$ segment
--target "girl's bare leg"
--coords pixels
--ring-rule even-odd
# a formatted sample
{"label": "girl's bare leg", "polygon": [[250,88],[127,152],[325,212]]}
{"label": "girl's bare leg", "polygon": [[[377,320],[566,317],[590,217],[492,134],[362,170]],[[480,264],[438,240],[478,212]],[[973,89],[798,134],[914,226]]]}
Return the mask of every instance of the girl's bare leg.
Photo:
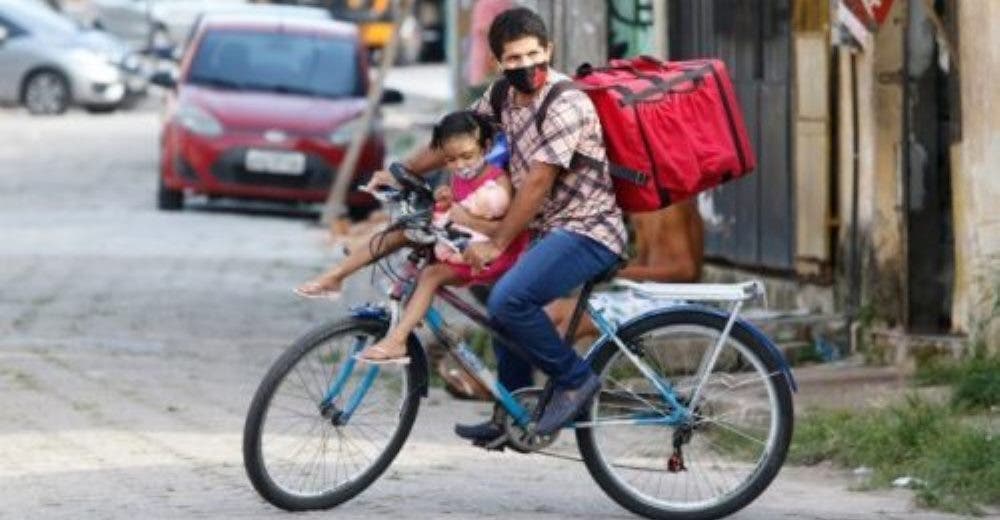
{"label": "girl's bare leg", "polygon": [[377,259],[381,258],[399,249],[409,243],[402,231],[395,231],[384,235],[380,240],[375,233],[362,247],[356,248],[340,263],[321,275],[305,283],[298,288],[298,292],[311,296],[319,295],[328,292],[335,292],[340,290],[342,282],[350,275]]}
{"label": "girl's bare leg", "polygon": [[435,293],[440,286],[456,283],[459,279],[452,268],[443,264],[433,264],[424,269],[419,278],[416,289],[408,302],[397,326],[388,332],[382,340],[370,346],[359,354],[359,359],[373,361],[382,361],[405,357],[407,355],[406,342],[409,335],[424,317],[432,302]]}

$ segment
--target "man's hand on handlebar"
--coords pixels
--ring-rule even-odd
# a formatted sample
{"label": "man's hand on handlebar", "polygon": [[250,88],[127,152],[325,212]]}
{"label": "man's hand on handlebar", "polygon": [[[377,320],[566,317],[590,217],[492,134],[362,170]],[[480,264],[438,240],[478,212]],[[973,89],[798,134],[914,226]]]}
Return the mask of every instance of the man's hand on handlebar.
{"label": "man's hand on handlebar", "polygon": [[473,272],[478,272],[485,269],[500,256],[501,252],[499,248],[490,241],[471,243],[465,250],[463,256],[465,260],[472,268]]}

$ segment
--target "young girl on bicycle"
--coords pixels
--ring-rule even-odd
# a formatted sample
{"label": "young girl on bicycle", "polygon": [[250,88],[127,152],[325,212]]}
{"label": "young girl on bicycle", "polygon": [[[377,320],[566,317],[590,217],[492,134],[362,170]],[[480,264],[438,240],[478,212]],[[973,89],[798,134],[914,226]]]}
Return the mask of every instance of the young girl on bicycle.
{"label": "young girl on bicycle", "polygon": [[[492,145],[495,129],[487,118],[472,111],[460,111],[445,116],[433,130],[431,145],[442,153],[451,178],[450,184],[436,189],[434,224],[441,227],[450,221],[454,228],[472,234],[471,242],[486,241],[497,229],[510,204],[513,194],[512,182],[503,170],[486,162],[485,158]],[[364,349],[358,356],[359,360],[374,363],[409,363],[405,340],[423,318],[437,289],[444,285],[488,284],[494,281],[510,268],[527,246],[529,236],[525,233],[512,243],[503,254],[483,270],[474,272],[458,253],[441,244],[435,246],[436,263],[427,266],[420,275],[417,286],[397,326],[380,341]],[[296,289],[298,294],[309,297],[338,297],[343,280],[366,265],[410,243],[401,231],[394,231],[379,238],[373,235],[370,247],[356,248],[339,264],[320,276]]]}

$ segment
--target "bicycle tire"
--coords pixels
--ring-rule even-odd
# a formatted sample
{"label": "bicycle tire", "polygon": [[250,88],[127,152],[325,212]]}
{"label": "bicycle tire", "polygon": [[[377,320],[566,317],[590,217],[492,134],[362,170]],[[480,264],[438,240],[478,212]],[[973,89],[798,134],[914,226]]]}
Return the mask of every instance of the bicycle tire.
{"label": "bicycle tire", "polygon": [[[254,488],[265,500],[282,509],[290,511],[300,511],[332,508],[358,495],[374,482],[388,467],[400,451],[411,430],[419,408],[421,394],[414,382],[423,381],[416,372],[422,364],[411,362],[402,370],[404,385],[398,425],[384,449],[368,467],[355,478],[343,485],[319,494],[305,496],[285,490],[270,476],[262,449],[262,431],[274,393],[300,361],[312,352],[337,336],[362,332],[378,339],[385,335],[388,325],[384,320],[350,318],[321,324],[294,342],[275,362],[262,380],[250,404],[243,434],[243,454],[245,470]],[[411,335],[407,346],[412,360],[422,353],[419,343]],[[328,422],[324,426],[335,427]]]}
{"label": "bicycle tire", "polygon": [[[669,507],[642,497],[638,491],[624,484],[605,463],[595,438],[596,427],[576,429],[579,450],[588,470],[597,483],[609,497],[631,512],[649,518],[664,520],[709,520],[724,517],[741,509],[757,498],[776,477],[786,457],[793,430],[793,408],[790,385],[782,362],[768,346],[747,326],[737,321],[732,328],[729,341],[739,343],[766,368],[767,373],[761,380],[767,382],[776,396],[777,410],[776,430],[772,447],[758,464],[750,480],[732,495],[709,507],[694,509],[686,507]],[[715,313],[697,310],[668,310],[641,318],[625,326],[618,334],[626,345],[651,332],[672,327],[699,327],[721,333],[726,323],[726,317]],[[592,368],[606,383],[606,366],[619,352],[618,346],[609,339],[597,346],[592,359]],[[590,420],[598,406],[596,401],[581,420]]]}

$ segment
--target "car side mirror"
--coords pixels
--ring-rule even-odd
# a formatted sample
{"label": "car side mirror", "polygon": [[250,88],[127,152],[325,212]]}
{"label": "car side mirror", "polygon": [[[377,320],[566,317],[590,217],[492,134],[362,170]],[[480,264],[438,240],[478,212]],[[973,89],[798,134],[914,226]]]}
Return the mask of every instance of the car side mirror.
{"label": "car side mirror", "polygon": [[177,86],[177,81],[172,73],[167,71],[158,71],[151,76],[149,81],[153,84],[168,89],[175,89]]}
{"label": "car side mirror", "polygon": [[394,89],[384,89],[381,99],[380,104],[399,104],[403,102],[404,98],[403,94],[399,91]]}

